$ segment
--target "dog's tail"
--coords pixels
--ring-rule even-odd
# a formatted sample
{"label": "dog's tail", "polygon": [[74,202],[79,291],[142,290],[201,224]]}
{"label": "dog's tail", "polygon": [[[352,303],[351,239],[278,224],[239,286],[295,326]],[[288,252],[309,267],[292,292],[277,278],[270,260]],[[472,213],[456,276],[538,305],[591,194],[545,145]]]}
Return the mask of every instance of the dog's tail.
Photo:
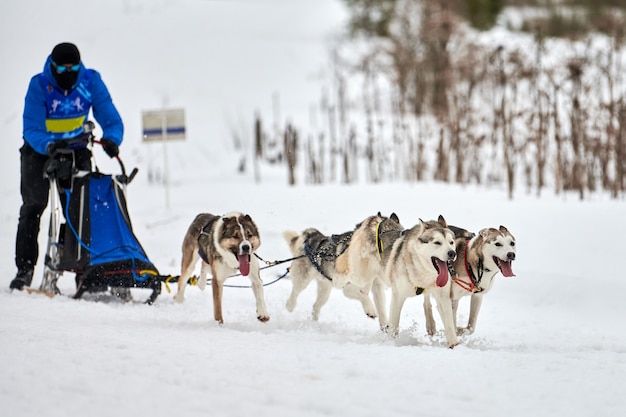
{"label": "dog's tail", "polygon": [[299,249],[299,243],[300,233],[297,232],[292,230],[287,230],[283,232],[283,236],[288,245],[291,252],[294,256],[298,255]]}

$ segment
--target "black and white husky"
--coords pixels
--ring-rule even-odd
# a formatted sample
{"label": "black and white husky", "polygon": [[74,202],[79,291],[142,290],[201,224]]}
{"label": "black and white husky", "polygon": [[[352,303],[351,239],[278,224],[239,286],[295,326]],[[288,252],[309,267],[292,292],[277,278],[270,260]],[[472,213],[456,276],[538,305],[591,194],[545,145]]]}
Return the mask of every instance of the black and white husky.
{"label": "black and white husky", "polygon": [[264,300],[263,284],[261,279],[258,259],[254,255],[261,243],[260,236],[256,225],[250,216],[238,212],[234,212],[221,216],[205,213],[197,215],[189,227],[184,237],[182,249],[181,275],[178,281],[178,290],[174,298],[178,302],[183,302],[185,289],[198,261],[202,261],[201,270],[197,286],[202,290],[206,289],[207,273],[211,272],[214,313],[214,319],[222,325],[223,321],[222,310],[222,296],[224,283],[228,277],[238,272],[245,276],[249,276],[256,301],[256,312],[258,320],[264,322],[270,319]]}
{"label": "black and white husky", "polygon": [[[475,331],[478,314],[482,303],[483,296],[490,291],[495,281],[494,278],[500,271],[505,278],[515,276],[512,269],[512,263],[516,258],[516,242],[514,237],[505,226],[500,226],[499,229],[491,228],[482,229],[476,236],[469,238],[457,235],[456,240],[457,250],[459,255],[453,265],[452,284],[450,288],[450,296],[454,319],[456,328],[456,316],[459,300],[466,296],[471,296],[469,317],[467,327],[457,329],[458,334],[471,334]],[[435,333],[436,327],[432,312],[432,307],[428,293],[425,293],[424,305],[427,331],[431,336]]]}

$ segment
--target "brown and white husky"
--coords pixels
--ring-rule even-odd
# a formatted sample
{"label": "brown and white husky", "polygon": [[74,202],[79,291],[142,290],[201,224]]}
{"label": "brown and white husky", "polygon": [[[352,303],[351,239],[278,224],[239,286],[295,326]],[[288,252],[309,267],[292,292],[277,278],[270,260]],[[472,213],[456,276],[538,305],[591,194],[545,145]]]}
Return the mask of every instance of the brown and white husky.
{"label": "brown and white husky", "polygon": [[256,312],[258,320],[264,322],[270,319],[264,300],[263,284],[260,276],[258,259],[253,255],[261,243],[260,237],[257,226],[249,215],[238,212],[234,212],[221,216],[206,213],[198,214],[189,227],[184,237],[182,249],[181,275],[178,281],[178,290],[174,298],[178,302],[183,302],[185,289],[189,280],[198,261],[202,262],[198,285],[201,290],[205,290],[207,275],[210,270],[213,297],[214,315],[215,320],[222,324],[223,320],[222,311],[222,296],[224,283],[229,277],[238,272],[245,276],[249,276],[253,292],[256,299]]}
{"label": "brown and white husky", "polygon": [[[360,301],[367,316],[374,318],[379,317],[379,323],[382,328],[387,327],[387,319],[384,287],[381,280],[384,273],[384,266],[394,241],[402,232],[403,228],[396,213],[386,218],[380,212],[358,223],[354,230],[338,235],[325,235],[315,228],[308,228],[301,233],[286,230],[283,234],[293,256],[298,258],[293,261],[290,267],[290,274],[292,285],[292,291],[286,303],[287,310],[293,311],[300,293],[315,279],[318,287],[317,297],[313,306],[312,319],[318,320],[321,309],[327,302],[333,287],[342,289],[345,296]],[[374,304],[369,296],[370,290],[374,296]]]}
{"label": "brown and white husky", "polygon": [[[500,225],[499,229],[491,228],[482,229],[478,234],[469,239],[457,233],[456,241],[458,256],[453,266],[452,284],[450,288],[451,303],[456,327],[456,317],[459,299],[466,296],[471,296],[469,317],[467,327],[457,329],[458,334],[471,334],[475,331],[477,319],[484,295],[490,291],[495,281],[494,278],[500,271],[504,277],[513,277],[512,263],[516,258],[516,240],[506,227]],[[435,333],[436,327],[432,312],[432,308],[429,296],[426,292],[424,302],[427,332],[431,335]]]}

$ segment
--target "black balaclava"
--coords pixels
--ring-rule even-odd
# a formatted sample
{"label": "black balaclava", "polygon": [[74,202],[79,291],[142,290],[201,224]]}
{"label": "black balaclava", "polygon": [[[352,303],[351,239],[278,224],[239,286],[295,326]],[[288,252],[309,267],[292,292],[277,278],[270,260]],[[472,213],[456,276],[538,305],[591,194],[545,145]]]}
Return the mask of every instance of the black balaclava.
{"label": "black balaclava", "polygon": [[55,64],[61,66],[70,64],[72,65],[80,63],[80,54],[78,49],[73,43],[60,43],[54,47],[51,56],[52,61],[51,66],[51,70],[54,77],[60,87],[66,90],[71,89],[78,79],[78,71],[66,71],[62,73],[58,73],[55,67]]}

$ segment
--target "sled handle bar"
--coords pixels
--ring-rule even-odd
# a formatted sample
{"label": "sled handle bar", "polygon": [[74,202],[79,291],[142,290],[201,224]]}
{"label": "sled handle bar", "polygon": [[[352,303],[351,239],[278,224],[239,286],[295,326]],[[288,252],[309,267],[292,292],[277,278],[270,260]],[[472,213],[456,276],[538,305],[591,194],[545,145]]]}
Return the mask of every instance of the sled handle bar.
{"label": "sled handle bar", "polygon": [[[65,141],[67,146],[61,148],[55,149],[49,160],[50,161],[54,159],[57,155],[70,154],[80,147],[80,144],[87,142],[97,143],[102,146],[102,142],[98,140],[94,140],[93,136],[91,135],[91,131],[87,131],[85,135]],[[118,154],[115,158],[116,158],[120,166],[121,174],[115,176],[116,180],[124,185],[128,185],[134,178],[138,172],[138,168],[134,167],[129,176],[127,175],[125,166]],[[56,171],[55,173],[56,167],[52,166],[51,169],[46,169],[45,171],[46,177],[55,177]],[[53,165],[49,161],[48,164]]]}
{"label": "sled handle bar", "polygon": [[129,176],[126,175],[126,170],[124,165],[119,155],[116,158],[120,166],[122,173],[122,174],[116,176],[116,180],[123,184],[128,185],[134,178],[138,172],[138,168],[134,167]]}
{"label": "sled handle bar", "polygon": [[[130,174],[131,175],[127,175],[125,166],[122,160],[118,154],[115,158],[118,162],[121,170],[121,174],[115,176],[116,180],[124,185],[128,185],[134,178],[138,172],[138,168],[134,167]],[[102,141],[93,141],[101,145],[102,145]]]}

